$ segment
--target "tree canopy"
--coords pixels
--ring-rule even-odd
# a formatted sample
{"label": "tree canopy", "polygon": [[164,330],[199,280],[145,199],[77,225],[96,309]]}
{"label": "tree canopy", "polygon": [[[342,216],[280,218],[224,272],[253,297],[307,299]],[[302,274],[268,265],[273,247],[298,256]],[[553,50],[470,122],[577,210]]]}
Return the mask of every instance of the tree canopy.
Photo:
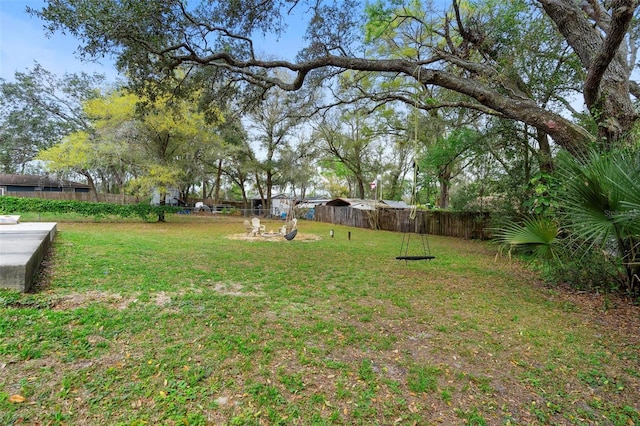
{"label": "tree canopy", "polygon": [[0,150],[0,171],[6,173],[27,172],[28,164],[37,154],[39,150],[48,148],[70,132],[88,128],[89,123],[81,107],[82,102],[92,99],[100,95],[97,86],[105,80],[102,75],[74,74],[66,74],[61,77],[56,76],[35,63],[34,68],[28,72],[15,72],[15,82],[10,82],[0,79]]}
{"label": "tree canopy", "polygon": [[83,103],[83,112],[92,125],[85,129],[76,131],[63,138],[61,142],[39,153],[37,158],[47,162],[49,170],[78,173],[86,177],[95,191],[94,175],[111,175],[122,187],[125,175],[130,175],[129,190],[143,196],[149,195],[154,191],[166,192],[167,188],[189,186],[195,177],[188,175],[195,163],[194,159],[221,141],[217,133],[217,125],[225,120],[219,109],[211,108],[210,115],[218,117],[214,123],[206,121],[204,112],[197,111],[193,101],[174,102],[167,97],[158,97],[152,101],[121,90],[116,90],[105,96],[88,100]]}
{"label": "tree canopy", "polygon": [[[486,0],[479,2],[452,0],[447,10],[438,10],[431,1],[378,0],[364,5],[360,1],[276,0],[211,1],[192,4],[179,0],[150,0],[143,2],[119,0],[50,0],[45,8],[31,11],[45,20],[50,31],[67,31],[80,40],[80,52],[90,57],[115,54],[119,68],[138,84],[151,78],[163,82],[179,68],[187,69],[187,75],[211,68],[260,90],[276,87],[294,92],[308,85],[329,84],[330,77],[353,71],[387,79],[385,90],[361,91],[362,95],[379,102],[404,101],[427,110],[449,107],[471,108],[483,113],[524,123],[553,138],[556,143],[572,152],[583,152],[589,144],[599,143],[605,148],[624,143],[638,117],[633,102],[640,90],[631,77],[636,64],[637,0],[591,1],[557,0]],[[308,18],[304,47],[294,61],[259,56],[253,36],[266,33],[281,34],[288,24],[288,16],[295,10],[302,10]],[[568,95],[579,92],[598,130],[596,136],[567,116]],[[426,89],[419,101],[407,96],[406,85],[391,83],[400,81],[416,81]],[[456,95],[445,97],[429,97],[435,87]],[[266,72],[284,68],[288,73]],[[558,103],[566,105],[562,111],[557,108]]]}

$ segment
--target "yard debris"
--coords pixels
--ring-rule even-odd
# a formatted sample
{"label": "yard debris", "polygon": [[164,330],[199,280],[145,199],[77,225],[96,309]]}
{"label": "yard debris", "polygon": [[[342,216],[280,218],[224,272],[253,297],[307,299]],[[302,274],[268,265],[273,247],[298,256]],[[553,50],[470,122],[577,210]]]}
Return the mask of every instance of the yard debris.
{"label": "yard debris", "polygon": [[8,398],[8,400],[9,402],[14,403],[21,403],[25,401],[26,399],[24,396],[16,394],[12,395]]}

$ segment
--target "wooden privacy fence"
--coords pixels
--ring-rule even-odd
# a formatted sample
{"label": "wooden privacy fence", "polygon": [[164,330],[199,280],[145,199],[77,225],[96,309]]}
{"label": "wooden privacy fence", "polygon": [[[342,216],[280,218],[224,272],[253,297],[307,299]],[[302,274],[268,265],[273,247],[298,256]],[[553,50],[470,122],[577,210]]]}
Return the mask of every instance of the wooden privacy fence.
{"label": "wooden privacy fence", "polygon": [[[75,201],[96,202],[95,198],[93,194],[89,192],[74,192],[52,191],[9,191],[4,194],[8,196],[27,198],[39,198],[49,200],[66,200]],[[111,194],[97,193],[98,202],[102,202],[125,205],[126,204],[137,204],[141,200],[137,197],[120,194]]]}
{"label": "wooden privacy fence", "polygon": [[314,217],[316,221],[355,227],[385,230],[399,232],[425,233],[435,235],[448,236],[469,239],[487,239],[491,237],[488,229],[490,217],[489,213],[436,211],[417,211],[414,219],[410,218],[411,211],[407,209],[403,210],[393,209],[379,209],[375,211],[362,210],[349,207],[316,206]]}

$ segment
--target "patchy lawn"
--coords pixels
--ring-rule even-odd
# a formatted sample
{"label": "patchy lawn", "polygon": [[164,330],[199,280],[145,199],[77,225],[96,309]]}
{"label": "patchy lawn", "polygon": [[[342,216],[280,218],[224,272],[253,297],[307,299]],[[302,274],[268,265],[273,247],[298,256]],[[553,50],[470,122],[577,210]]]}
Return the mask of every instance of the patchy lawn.
{"label": "patchy lawn", "polygon": [[[289,242],[271,238],[243,238],[242,218],[174,216],[169,223],[59,223],[59,234],[40,280],[41,292],[28,295],[0,291],[0,424],[165,424],[169,425],[382,424],[598,424],[631,425],[640,423],[640,309],[618,298],[573,293],[564,288],[547,288],[518,263],[495,258],[495,249],[483,242],[430,237],[433,262],[396,262],[403,235],[300,221],[300,238]],[[267,221],[267,231],[281,223]]]}

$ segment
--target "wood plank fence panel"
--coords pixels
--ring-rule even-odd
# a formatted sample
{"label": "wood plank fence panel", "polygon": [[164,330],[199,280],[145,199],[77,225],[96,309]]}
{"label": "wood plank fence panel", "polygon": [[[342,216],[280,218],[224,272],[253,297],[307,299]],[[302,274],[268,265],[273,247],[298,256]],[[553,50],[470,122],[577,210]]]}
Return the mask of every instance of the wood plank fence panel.
{"label": "wood plank fence panel", "polygon": [[490,213],[435,211],[417,211],[413,219],[411,213],[409,209],[402,210],[396,209],[379,209],[375,211],[360,210],[349,207],[316,206],[314,217],[316,221],[362,228],[377,229],[397,232],[426,233],[435,235],[448,236],[469,239],[490,239],[490,233],[488,229],[490,217]]}

